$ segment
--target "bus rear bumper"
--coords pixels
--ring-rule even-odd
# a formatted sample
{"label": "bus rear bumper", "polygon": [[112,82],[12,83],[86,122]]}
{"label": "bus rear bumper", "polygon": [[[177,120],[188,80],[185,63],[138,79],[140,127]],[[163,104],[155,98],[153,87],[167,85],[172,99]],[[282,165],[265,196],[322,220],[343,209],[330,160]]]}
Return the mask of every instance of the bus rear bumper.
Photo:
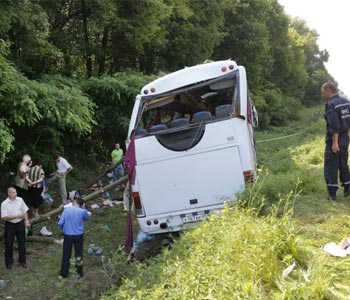
{"label": "bus rear bumper", "polygon": [[180,231],[192,227],[205,218],[210,215],[216,214],[220,217],[224,204],[220,204],[207,207],[198,208],[184,211],[156,215],[140,217],[137,218],[141,231],[150,234],[154,234]]}

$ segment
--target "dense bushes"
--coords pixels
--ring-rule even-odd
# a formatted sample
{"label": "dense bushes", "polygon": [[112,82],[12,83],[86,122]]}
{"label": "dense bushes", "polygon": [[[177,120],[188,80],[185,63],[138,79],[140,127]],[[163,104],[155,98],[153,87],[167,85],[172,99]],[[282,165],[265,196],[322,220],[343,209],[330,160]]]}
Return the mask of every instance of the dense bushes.
{"label": "dense bushes", "polygon": [[115,142],[119,141],[122,145],[126,138],[129,121],[134,103],[135,97],[140,91],[143,85],[152,80],[152,76],[144,75],[140,73],[129,71],[130,72],[119,73],[113,76],[93,77],[80,81],[81,90],[93,100],[97,107],[95,111],[95,118],[97,125],[93,127],[92,141],[101,141],[106,152],[106,148],[111,147]]}
{"label": "dense bushes", "polygon": [[281,91],[274,89],[267,89],[263,90],[255,90],[251,93],[253,102],[256,107],[259,114],[259,129],[265,129],[271,126],[281,126],[286,125],[288,121],[297,119],[298,113],[302,106],[300,100],[296,98],[291,97],[284,95]]}

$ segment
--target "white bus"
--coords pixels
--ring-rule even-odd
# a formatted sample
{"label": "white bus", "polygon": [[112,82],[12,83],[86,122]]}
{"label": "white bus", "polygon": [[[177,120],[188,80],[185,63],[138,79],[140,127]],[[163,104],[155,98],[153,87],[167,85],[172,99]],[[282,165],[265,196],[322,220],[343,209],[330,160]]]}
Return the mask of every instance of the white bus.
{"label": "white bus", "polygon": [[185,68],[162,77],[144,86],[135,101],[129,128],[128,139],[135,134],[136,179],[132,187],[135,208],[140,229],[145,233],[152,234],[179,231],[188,227],[188,224],[200,221],[206,216],[222,209],[226,201],[233,201],[237,193],[243,191],[245,183],[253,181],[256,176],[256,153],[253,129],[257,121],[257,116],[254,108],[249,99],[245,68],[230,60],[223,60]]}

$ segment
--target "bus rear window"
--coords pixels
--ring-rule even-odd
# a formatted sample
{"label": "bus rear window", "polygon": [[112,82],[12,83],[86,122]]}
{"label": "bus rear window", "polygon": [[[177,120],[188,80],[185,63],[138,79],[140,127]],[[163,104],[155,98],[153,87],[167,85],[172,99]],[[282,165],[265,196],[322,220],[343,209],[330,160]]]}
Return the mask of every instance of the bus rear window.
{"label": "bus rear window", "polygon": [[154,98],[144,103],[140,117],[139,128],[143,128],[146,133],[153,133],[167,130],[171,128],[185,126],[189,124],[202,123],[204,122],[215,121],[235,115],[235,107],[238,107],[237,102],[236,79],[231,77],[205,85],[201,84],[199,88],[193,87],[188,90],[183,89],[178,93],[173,92],[166,95],[162,95]]}

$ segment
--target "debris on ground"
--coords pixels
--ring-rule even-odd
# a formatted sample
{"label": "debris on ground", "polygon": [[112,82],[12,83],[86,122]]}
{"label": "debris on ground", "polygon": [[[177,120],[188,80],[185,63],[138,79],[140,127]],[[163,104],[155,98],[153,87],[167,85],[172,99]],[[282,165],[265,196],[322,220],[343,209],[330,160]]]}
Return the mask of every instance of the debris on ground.
{"label": "debris on ground", "polygon": [[111,230],[109,229],[111,228],[107,225],[102,225],[101,224],[100,229],[107,231]]}
{"label": "debris on ground", "polygon": [[292,272],[296,265],[294,261],[293,264],[284,269],[282,273],[282,277],[284,278],[286,277]]}
{"label": "debris on ground", "polygon": [[52,234],[53,233],[49,231],[45,225],[44,227],[42,227],[41,231],[40,229],[40,234],[44,236],[51,236]]}
{"label": "debris on ground", "polygon": [[88,254],[90,254],[101,255],[103,251],[104,250],[100,247],[94,245],[90,245],[90,247],[88,249]]}

